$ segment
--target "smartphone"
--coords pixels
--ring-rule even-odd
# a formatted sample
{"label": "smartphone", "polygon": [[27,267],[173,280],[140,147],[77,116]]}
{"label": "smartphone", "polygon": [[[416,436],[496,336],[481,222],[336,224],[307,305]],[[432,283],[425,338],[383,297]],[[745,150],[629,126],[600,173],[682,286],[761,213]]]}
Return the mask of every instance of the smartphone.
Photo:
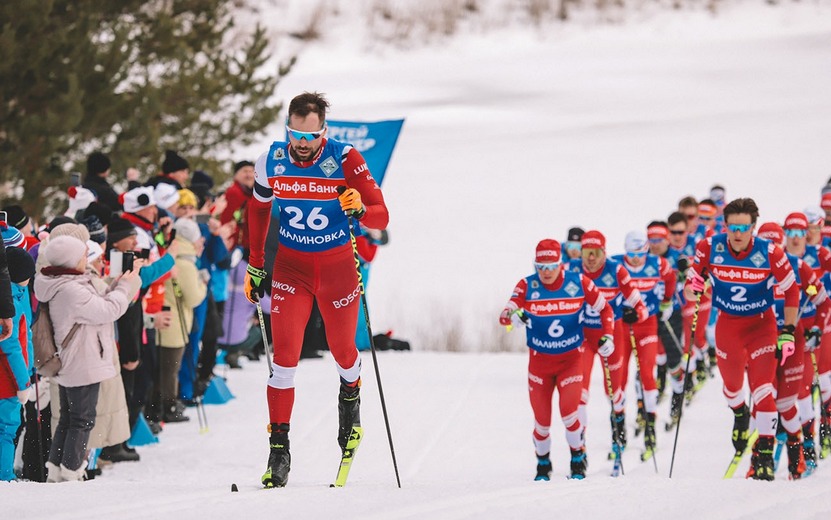
{"label": "smartphone", "polygon": [[210,214],[197,214],[195,217],[195,221],[198,223],[203,224],[207,224],[211,216]]}
{"label": "smartphone", "polygon": [[110,260],[109,271],[110,277],[115,278],[119,276],[124,272],[123,265],[123,257],[124,253],[120,251],[114,249],[110,251]]}
{"label": "smartphone", "polygon": [[80,186],[81,182],[80,181],[80,173],[76,172],[74,172],[70,174],[70,186]]}
{"label": "smartphone", "polygon": [[135,256],[133,252],[122,252],[122,272],[132,271],[133,269],[134,256]]}
{"label": "smartphone", "polygon": [[134,253],[136,258],[144,259],[145,260],[149,260],[150,254],[150,249],[146,248],[139,250]]}
{"label": "smartphone", "polygon": [[164,305],[166,306],[162,306],[162,311],[167,312],[171,311],[171,308],[172,307]]}

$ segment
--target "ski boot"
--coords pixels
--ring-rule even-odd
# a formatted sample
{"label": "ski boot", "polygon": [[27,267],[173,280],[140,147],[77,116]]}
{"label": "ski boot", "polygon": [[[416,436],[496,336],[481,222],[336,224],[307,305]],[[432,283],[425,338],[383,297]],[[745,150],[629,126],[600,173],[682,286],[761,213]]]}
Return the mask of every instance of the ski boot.
{"label": "ski boot", "polygon": [[788,434],[787,439],[788,469],[789,475],[789,479],[794,480],[800,479],[806,471],[806,458],[803,452],[803,445],[801,440],[799,434]]}
{"label": "ski boot", "polygon": [[261,478],[262,485],[266,488],[284,487],[287,483],[291,459],[289,449],[289,440],[288,436],[289,428],[289,424],[285,423],[272,423],[267,427],[270,434],[270,451],[267,469]]}
{"label": "ski boot", "polygon": [[658,402],[660,403],[663,399],[665,395],[667,373],[667,369],[666,364],[662,365],[657,365],[657,375],[656,379],[658,394]]}
{"label": "ski boot", "polygon": [[618,455],[614,449],[616,445],[622,454],[626,446],[627,442],[625,423],[625,412],[615,412],[611,419],[612,431],[613,457]]}
{"label": "ski boot", "polygon": [[166,399],[162,411],[162,421],[166,423],[185,422],[191,420],[188,416],[184,414],[185,406],[176,399]]}
{"label": "ski boot", "polygon": [[654,455],[656,444],[656,438],[655,425],[656,417],[655,413],[646,413],[646,421],[644,433],[644,443],[645,449],[641,456],[641,460],[645,461]]}
{"label": "ski boot", "polygon": [[670,422],[665,426],[666,431],[670,431],[677,425],[680,420],[684,399],[684,393],[673,393],[671,401],[670,414]]}
{"label": "ski boot", "polygon": [[820,445],[819,459],[826,459],[831,453],[831,421],[827,412],[827,408],[823,407],[819,431]]}
{"label": "ski boot", "polygon": [[686,399],[686,403],[688,406],[691,402],[698,388],[696,384],[697,377],[697,373],[695,369],[691,367],[691,371],[685,374],[684,375],[684,394]]}
{"label": "ski boot", "polygon": [[717,366],[717,356],[716,347],[713,345],[709,345],[708,352],[708,374],[710,378],[714,378]]}
{"label": "ski boot", "polygon": [[770,436],[760,436],[753,450],[752,467],[753,474],[751,478],[758,480],[774,481],[773,457],[774,443],[774,437]]}
{"label": "ski boot", "polygon": [[585,478],[586,468],[587,468],[586,459],[585,448],[580,448],[579,450],[571,449],[571,458],[570,467],[571,473],[569,477],[571,479],[581,480]]}
{"label": "ski boot", "polygon": [[[817,454],[814,441],[814,434],[813,430],[814,420],[812,420],[803,426],[803,451],[806,468],[808,474],[812,473],[817,466]],[[822,424],[820,427],[820,435],[822,438]]]}
{"label": "ski boot", "polygon": [[695,390],[697,391],[701,389],[707,380],[709,376],[708,368],[705,359],[704,355],[702,353],[702,357],[696,360],[696,377]]}
{"label": "ski boot", "polygon": [[537,473],[534,479],[536,481],[550,481],[550,479],[552,468],[551,462],[549,456],[549,452],[544,455],[537,455]]}
{"label": "ski boot", "polygon": [[643,399],[638,399],[638,406],[637,410],[636,423],[634,433],[635,437],[639,436],[645,429],[646,425],[646,413]]}
{"label": "ski boot", "polygon": [[354,426],[360,430],[361,425],[360,416],[360,377],[354,386],[349,386],[342,381],[338,397],[339,426],[338,443],[342,451],[346,449],[349,440]]}
{"label": "ski boot", "polygon": [[[742,452],[746,449],[749,435],[750,411],[745,403],[739,408],[733,410],[734,416],[734,425],[732,433],[732,442],[736,452]],[[772,441],[773,437],[770,437],[771,441],[771,471],[773,462],[772,455],[773,446]],[[754,447],[754,454],[757,452]]]}
{"label": "ski boot", "polygon": [[758,442],[758,437],[752,448],[751,454],[750,465],[747,473],[745,477],[749,479],[754,478],[755,472],[755,468],[758,462],[758,453],[757,448]]}

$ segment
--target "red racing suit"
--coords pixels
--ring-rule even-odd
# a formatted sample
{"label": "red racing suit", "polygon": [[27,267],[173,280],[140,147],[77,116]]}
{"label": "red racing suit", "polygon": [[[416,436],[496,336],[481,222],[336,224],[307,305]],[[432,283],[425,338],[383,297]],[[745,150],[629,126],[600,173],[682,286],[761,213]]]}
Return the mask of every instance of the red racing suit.
{"label": "red racing suit", "polygon": [[389,216],[381,190],[371,175],[361,154],[350,145],[324,138],[319,151],[310,162],[296,162],[291,155],[289,143],[276,141],[257,161],[254,195],[248,205],[250,266],[263,268],[265,238],[268,230],[273,200],[279,207],[280,241],[274,264],[271,287],[271,319],[273,335],[273,374],[268,383],[269,416],[272,423],[289,423],[294,401],[294,376],[299,360],[304,332],[315,297],[325,325],[327,340],[342,380],[348,384],[357,381],[360,375],[360,360],[354,341],[361,296],[348,222],[337,199],[339,186],[347,186],[359,191],[365,211],[360,223],[375,229],[386,229]]}

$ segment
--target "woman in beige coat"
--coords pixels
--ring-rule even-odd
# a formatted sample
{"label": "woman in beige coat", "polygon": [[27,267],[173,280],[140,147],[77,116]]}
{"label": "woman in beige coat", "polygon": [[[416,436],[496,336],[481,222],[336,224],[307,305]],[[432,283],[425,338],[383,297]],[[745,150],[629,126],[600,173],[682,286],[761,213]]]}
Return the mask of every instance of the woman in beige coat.
{"label": "woman in beige coat", "polygon": [[193,321],[193,309],[203,301],[207,293],[207,286],[200,276],[196,263],[204,246],[204,240],[197,224],[192,219],[181,218],[174,223],[178,247],[173,274],[165,283],[165,306],[169,308],[172,315],[171,326],[165,329],[157,331],[157,342],[159,346],[160,379],[158,388],[162,404],[162,420],[166,422],[178,422],[190,420],[183,413],[184,407],[177,402],[178,388],[178,375],[184,352]]}
{"label": "woman in beige coat", "polygon": [[90,432],[95,424],[95,411],[101,382],[117,375],[112,356],[115,351],[113,322],[123,314],[138,291],[140,282],[135,272],[126,273],[103,295],[99,294],[89,273],[85,272],[87,260],[87,245],[70,235],[50,239],[43,252],[49,264],[35,277],[34,290],[39,301],[49,303],[56,344],[61,345],[75,324],[79,325],[71,342],[58,348],[63,367],[53,379],[61,386],[59,394],[61,418],[54,433],[47,466],[48,472],[47,481],[82,480],[84,472],[83,464]]}

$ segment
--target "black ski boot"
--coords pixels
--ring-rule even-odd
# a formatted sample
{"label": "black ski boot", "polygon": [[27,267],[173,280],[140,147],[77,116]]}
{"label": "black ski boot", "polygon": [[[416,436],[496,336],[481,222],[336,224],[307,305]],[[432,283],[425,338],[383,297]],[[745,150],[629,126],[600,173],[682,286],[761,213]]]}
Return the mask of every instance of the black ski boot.
{"label": "black ski boot", "polygon": [[789,474],[789,479],[794,480],[800,479],[806,471],[806,457],[803,451],[803,445],[799,434],[788,434],[787,439],[788,468]]}
{"label": "black ski boot", "polygon": [[285,423],[271,423],[268,428],[270,435],[270,451],[267,469],[260,480],[265,488],[284,487],[287,483],[291,460],[289,449],[289,440],[288,436],[289,428],[289,424]]}
{"label": "black ski boot", "polygon": [[654,453],[656,445],[656,433],[655,429],[656,413],[646,413],[646,423],[644,433],[644,443],[646,454]]}
{"label": "black ski boot", "polygon": [[570,467],[571,473],[569,478],[574,479],[581,480],[585,478],[586,468],[587,468],[585,448],[581,448],[579,449],[570,449],[571,453],[571,458]]}
{"label": "black ski boot", "polygon": [[709,373],[708,371],[707,364],[703,355],[702,357],[696,360],[696,384],[695,386],[696,390],[701,388],[708,378]]}
{"label": "black ski boot", "polygon": [[[733,410],[734,416],[734,425],[732,433],[732,442],[736,452],[744,452],[747,446],[749,434],[750,412],[746,404],[743,404],[741,407]],[[771,472],[772,470],[772,457],[771,459]],[[754,455],[756,451],[754,448]]]}
{"label": "black ski boot", "polygon": [[[773,436],[760,436],[753,450],[752,465],[752,479],[759,480],[774,481],[774,466],[773,455],[775,440]],[[745,446],[747,441],[745,440]]]}
{"label": "black ski boot", "polygon": [[169,399],[165,401],[162,411],[162,421],[166,423],[185,422],[191,420],[188,416],[184,414],[185,407],[177,399]]}
{"label": "black ski boot", "polygon": [[552,467],[549,456],[549,452],[544,455],[537,455],[537,464],[535,481],[550,481]]}
{"label": "black ski boot", "polygon": [[615,412],[611,420],[612,428],[612,439],[613,445],[617,444],[622,452],[625,449],[627,442],[625,423],[625,412]]}
{"label": "black ski boot", "polygon": [[661,365],[657,365],[657,376],[656,380],[658,393],[658,401],[659,403],[663,400],[666,386],[667,370],[666,364]]}
{"label": "black ski boot", "polygon": [[831,452],[831,419],[829,416],[829,403],[824,403],[822,407],[819,431],[819,459],[825,459]]}
{"label": "black ski boot", "polygon": [[710,345],[708,349],[708,369],[709,377],[711,378],[715,377],[715,373],[717,368],[717,353],[715,345]]}
{"label": "black ski boot", "polygon": [[345,450],[348,442],[352,433],[352,427],[361,427],[360,414],[360,378],[354,387],[347,386],[342,380],[338,397],[339,426],[338,443],[342,450]]}
{"label": "black ski boot", "polygon": [[636,423],[634,433],[635,437],[638,437],[641,433],[641,432],[645,431],[647,418],[646,419],[647,414],[646,413],[643,399],[638,399],[638,406],[637,410]]}
{"label": "black ski boot", "polygon": [[[813,419],[802,427],[803,438],[803,451],[806,468],[810,475],[817,466],[818,458],[816,448],[815,446],[814,427],[815,420]],[[822,424],[820,427],[820,436],[822,436]]]}

